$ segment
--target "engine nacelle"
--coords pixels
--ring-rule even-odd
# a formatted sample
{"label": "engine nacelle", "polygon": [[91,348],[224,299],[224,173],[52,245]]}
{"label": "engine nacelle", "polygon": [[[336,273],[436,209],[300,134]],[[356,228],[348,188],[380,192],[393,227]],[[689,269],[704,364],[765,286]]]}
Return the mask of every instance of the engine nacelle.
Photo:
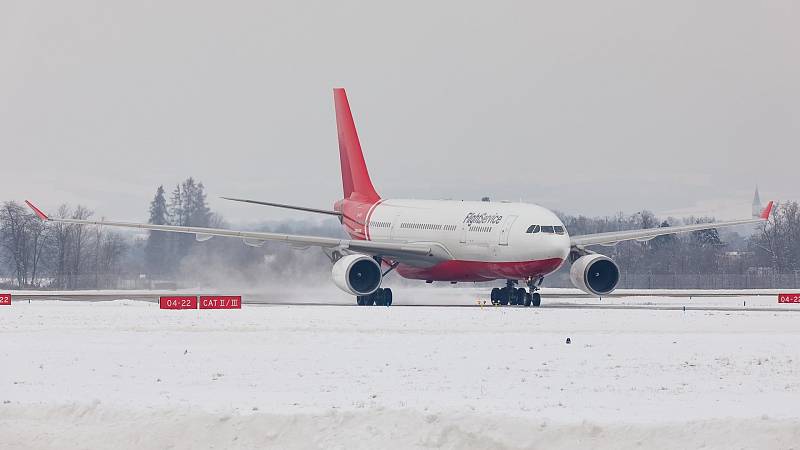
{"label": "engine nacelle", "polygon": [[572,263],[570,274],[570,279],[574,286],[588,293],[598,295],[604,295],[613,291],[616,287],[620,278],[619,268],[614,261],[604,255],[596,254],[589,254],[579,258]]}
{"label": "engine nacelle", "polygon": [[334,283],[338,287],[344,291],[356,296],[368,295],[376,291],[380,286],[382,279],[382,273],[380,265],[371,257],[364,255],[346,255],[337,260],[332,269],[332,279]]}

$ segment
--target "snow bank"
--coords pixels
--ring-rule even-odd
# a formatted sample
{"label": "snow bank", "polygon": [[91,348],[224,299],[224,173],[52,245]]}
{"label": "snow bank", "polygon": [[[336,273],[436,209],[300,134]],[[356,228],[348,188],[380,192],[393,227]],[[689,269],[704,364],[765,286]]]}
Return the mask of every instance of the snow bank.
{"label": "snow bank", "polygon": [[427,414],[406,410],[369,410],[357,412],[331,412],[315,415],[306,414],[282,415],[256,413],[248,414],[212,414],[186,410],[163,410],[141,411],[116,410],[93,405],[0,407],[1,447],[17,449],[73,449],[96,448],[134,449],[260,448],[279,449],[306,448],[333,449],[454,449],[477,448],[506,449],[539,448],[552,450],[581,448],[648,449],[700,448],[713,449],[792,449],[800,440],[800,428],[797,422],[771,419],[767,417],[750,420],[715,420],[647,425],[605,425],[586,422],[566,424],[512,417],[484,416],[476,414]]}

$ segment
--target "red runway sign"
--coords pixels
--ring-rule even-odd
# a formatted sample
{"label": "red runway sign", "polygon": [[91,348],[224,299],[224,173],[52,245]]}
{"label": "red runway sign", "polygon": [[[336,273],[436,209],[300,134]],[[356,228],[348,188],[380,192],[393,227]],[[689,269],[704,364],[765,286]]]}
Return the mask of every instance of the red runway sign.
{"label": "red runway sign", "polygon": [[241,309],[241,296],[199,296],[199,303],[200,309]]}
{"label": "red runway sign", "polygon": [[792,294],[779,294],[778,298],[778,302],[781,303],[800,303],[800,294],[796,293]]}
{"label": "red runway sign", "polygon": [[0,306],[9,306],[13,303],[12,302],[11,294],[0,294]]}
{"label": "red runway sign", "polygon": [[198,302],[197,297],[193,296],[169,296],[167,297],[160,297],[160,308],[163,309],[179,310],[188,309],[198,309]]}

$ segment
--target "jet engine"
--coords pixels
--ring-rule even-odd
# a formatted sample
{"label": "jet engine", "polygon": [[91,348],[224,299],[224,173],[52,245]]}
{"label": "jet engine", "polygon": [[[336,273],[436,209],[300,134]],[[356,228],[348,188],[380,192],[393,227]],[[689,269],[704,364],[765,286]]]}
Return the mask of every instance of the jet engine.
{"label": "jet engine", "polygon": [[589,254],[580,257],[572,263],[570,274],[570,279],[574,286],[588,293],[598,295],[604,295],[613,291],[616,287],[620,278],[619,268],[614,261],[604,255],[596,254]]}
{"label": "jet engine", "polygon": [[380,265],[371,257],[357,254],[344,256],[337,260],[332,269],[332,279],[334,283],[338,287],[344,291],[357,296],[369,295],[377,290],[380,286],[382,279],[382,273]]}

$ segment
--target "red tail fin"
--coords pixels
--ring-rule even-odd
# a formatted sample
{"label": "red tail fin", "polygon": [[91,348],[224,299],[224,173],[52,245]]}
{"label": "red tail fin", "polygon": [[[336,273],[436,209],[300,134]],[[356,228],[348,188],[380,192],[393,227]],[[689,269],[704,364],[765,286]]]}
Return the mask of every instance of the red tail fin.
{"label": "red tail fin", "polygon": [[345,91],[343,88],[334,88],[334,95],[342,177],[344,199],[352,198],[356,200],[367,202],[376,202],[381,198],[375,190],[369,176]]}

